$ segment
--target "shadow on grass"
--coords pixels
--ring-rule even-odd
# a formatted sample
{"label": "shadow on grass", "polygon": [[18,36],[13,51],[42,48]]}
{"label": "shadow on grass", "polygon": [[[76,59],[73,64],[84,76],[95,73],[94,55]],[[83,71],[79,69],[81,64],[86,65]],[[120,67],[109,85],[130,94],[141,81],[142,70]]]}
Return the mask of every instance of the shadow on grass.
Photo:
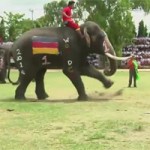
{"label": "shadow on grass", "polygon": [[0,99],[0,102],[13,102],[28,103],[36,102],[47,103],[69,103],[84,102],[106,102],[114,100],[123,100],[123,98],[118,98],[116,97],[122,95],[124,89],[121,89],[117,91],[116,92],[107,94],[108,93],[101,93],[97,92],[91,93],[89,97],[88,96],[88,100],[79,100],[76,98],[56,99],[51,99],[39,100],[35,98],[29,98],[31,99],[27,98],[26,100],[18,100],[11,98],[4,99]]}

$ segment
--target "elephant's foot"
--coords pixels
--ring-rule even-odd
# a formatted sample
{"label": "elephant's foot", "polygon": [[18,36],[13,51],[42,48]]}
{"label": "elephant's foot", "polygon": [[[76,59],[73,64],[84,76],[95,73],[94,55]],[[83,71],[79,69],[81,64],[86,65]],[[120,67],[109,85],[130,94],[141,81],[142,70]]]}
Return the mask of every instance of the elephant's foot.
{"label": "elephant's foot", "polygon": [[47,93],[45,93],[43,94],[37,95],[37,97],[39,100],[43,100],[49,97]]}
{"label": "elephant's foot", "polygon": [[81,95],[78,97],[78,101],[86,101],[90,98],[86,95]]}
{"label": "elephant's foot", "polygon": [[15,95],[15,99],[18,100],[26,100],[25,96],[19,95]]}
{"label": "elephant's foot", "polygon": [[106,88],[110,88],[114,83],[113,81],[109,80],[107,80],[104,84],[105,89]]}
{"label": "elephant's foot", "polygon": [[4,80],[0,81],[0,84],[6,84],[6,82],[7,81]]}
{"label": "elephant's foot", "polygon": [[15,94],[15,99],[18,100],[25,100],[26,99],[25,96],[25,92],[24,91],[19,89],[20,88],[17,88]]}

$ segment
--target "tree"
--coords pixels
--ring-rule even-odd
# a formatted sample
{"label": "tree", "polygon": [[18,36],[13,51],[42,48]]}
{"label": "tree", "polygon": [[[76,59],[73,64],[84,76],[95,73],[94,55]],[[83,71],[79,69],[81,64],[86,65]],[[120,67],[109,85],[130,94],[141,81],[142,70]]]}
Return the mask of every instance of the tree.
{"label": "tree", "polygon": [[9,13],[5,12],[4,11],[5,16],[6,30],[6,32],[7,40],[12,41],[14,41],[22,32],[22,24],[19,22],[23,21],[24,14],[20,14],[16,13],[18,14],[12,14],[10,11]]}
{"label": "tree", "polygon": [[129,0],[131,4],[132,8],[132,10],[136,9],[140,9],[144,11],[145,13],[149,13],[150,11],[150,1],[148,0]]}
{"label": "tree", "polygon": [[146,37],[148,35],[147,30],[147,26],[144,25],[144,21],[142,21],[144,20],[140,21],[138,29],[138,35],[136,36],[141,37]]}
{"label": "tree", "polygon": [[[56,27],[57,26],[61,26],[62,24],[62,10],[67,4],[67,0],[61,0],[60,2],[54,1],[50,3],[44,5],[44,8],[45,16],[40,18],[39,21],[42,25],[47,26],[52,26]],[[81,1],[77,2],[77,5],[74,10],[74,14],[77,14],[75,15],[79,17],[74,19],[76,20],[75,21],[85,20],[83,19],[84,17],[83,10],[87,10],[85,9],[84,9],[82,5],[79,5],[79,2]]]}
{"label": "tree", "polygon": [[37,21],[34,21],[30,19],[22,19],[24,20],[20,21],[21,29],[20,31],[20,35],[25,32],[35,27],[36,27]]}
{"label": "tree", "polygon": [[130,9],[130,3],[129,5],[128,0],[123,0],[121,1],[117,1],[116,3],[112,3],[111,2],[109,11],[113,14],[111,14],[107,21],[108,22],[107,25],[106,30],[107,28],[108,35],[113,45],[116,50],[117,55],[121,56],[122,54],[122,48],[126,43],[130,43],[132,38],[135,37],[136,33],[135,30],[135,26],[132,20],[131,12],[129,11]]}
{"label": "tree", "polygon": [[0,16],[1,19],[0,24],[0,37],[4,42],[5,40],[5,28],[6,30],[4,22],[4,18]]}
{"label": "tree", "polygon": [[52,2],[44,5],[45,18],[44,16],[43,20],[45,21],[45,26],[56,26],[54,27],[59,26],[62,24],[62,18],[61,13],[62,9],[65,5],[66,4],[64,0],[63,0],[59,2],[55,1]]}
{"label": "tree", "polygon": [[0,26],[0,35],[2,31],[2,27],[3,28],[3,32],[5,39],[5,40],[9,41],[13,41],[17,38],[23,33],[28,30],[30,30],[30,29],[35,27],[36,26],[38,21],[34,21],[30,19],[24,19],[24,14],[14,14],[10,12],[8,13],[4,12],[3,21],[1,21],[3,25]]}
{"label": "tree", "polygon": [[43,27],[47,26],[48,22],[49,21],[47,21],[45,16],[43,16],[41,17],[36,20],[38,23],[39,27]]}

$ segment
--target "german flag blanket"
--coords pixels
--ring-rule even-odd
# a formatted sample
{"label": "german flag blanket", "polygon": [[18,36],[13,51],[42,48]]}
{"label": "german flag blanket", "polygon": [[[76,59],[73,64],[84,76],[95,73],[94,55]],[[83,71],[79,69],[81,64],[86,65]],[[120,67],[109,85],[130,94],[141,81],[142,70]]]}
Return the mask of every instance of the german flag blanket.
{"label": "german flag blanket", "polygon": [[57,55],[59,54],[58,45],[59,47],[58,43],[58,39],[53,37],[39,36],[33,36],[32,39],[32,48],[34,56],[36,54],[48,54]]}

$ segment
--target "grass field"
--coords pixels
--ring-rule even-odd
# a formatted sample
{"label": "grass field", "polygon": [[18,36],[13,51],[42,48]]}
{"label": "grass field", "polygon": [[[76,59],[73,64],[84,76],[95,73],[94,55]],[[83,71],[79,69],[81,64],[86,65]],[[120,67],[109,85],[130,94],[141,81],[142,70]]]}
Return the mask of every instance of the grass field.
{"label": "grass field", "polygon": [[[124,71],[118,71],[114,76],[110,77],[114,82],[114,84],[112,88],[106,90],[99,81],[85,77],[82,78],[84,82],[87,93],[90,97],[90,100],[85,102],[79,102],[76,100],[77,96],[76,90],[68,79],[60,72],[48,72],[45,78],[46,86],[46,90],[50,97],[44,101],[37,101],[34,91],[34,83],[31,83],[26,93],[27,101],[17,101],[13,99],[16,87],[10,84],[0,85],[0,150],[149,150],[150,148],[150,72],[141,71],[140,74],[141,78],[137,84],[138,88],[127,88],[128,82],[128,72]],[[16,72],[13,71],[12,78],[16,78]]]}

